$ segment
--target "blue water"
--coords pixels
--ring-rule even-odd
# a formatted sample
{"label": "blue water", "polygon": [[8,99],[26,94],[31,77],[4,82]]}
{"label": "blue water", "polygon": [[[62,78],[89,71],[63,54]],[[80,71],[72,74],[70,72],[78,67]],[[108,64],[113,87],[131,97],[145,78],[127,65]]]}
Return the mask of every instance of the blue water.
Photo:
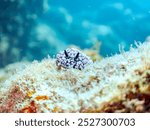
{"label": "blue water", "polygon": [[18,61],[27,60],[31,61],[35,59],[40,60],[47,56],[48,54],[51,56],[55,55],[58,51],[62,50],[73,44],[83,49],[85,48],[89,48],[98,41],[101,42],[100,54],[105,57],[107,55],[118,53],[118,47],[120,43],[126,49],[124,50],[128,50],[131,44],[135,41],[139,41],[143,42],[150,34],[150,0],[24,0],[1,0],[0,5],[0,66],[4,66],[10,63]]}
{"label": "blue water", "polygon": [[[85,33],[80,35],[82,35],[86,38],[84,40],[88,39],[87,35],[91,32],[96,32],[92,35],[94,36],[104,44],[102,44],[101,53],[102,55],[106,55],[112,53],[114,53],[118,51],[118,44],[123,44],[127,50],[132,42],[133,44],[134,40],[143,42],[148,35],[150,35],[150,1],[148,0],[144,0],[140,1],[136,0],[88,0],[84,1],[78,0],[74,1],[66,0],[57,0],[49,2],[56,7],[60,7],[59,6],[63,7],[69,12],[71,16],[73,16],[74,20],[73,22],[78,25],[78,30],[82,31]],[[88,22],[97,26],[105,26],[111,29],[105,32],[105,34],[101,33],[99,33],[104,31],[97,32],[95,31],[99,29],[93,28],[88,29],[81,27],[84,20],[88,21]],[[82,43],[84,41],[80,41],[74,40],[81,44],[86,44],[86,42]]]}

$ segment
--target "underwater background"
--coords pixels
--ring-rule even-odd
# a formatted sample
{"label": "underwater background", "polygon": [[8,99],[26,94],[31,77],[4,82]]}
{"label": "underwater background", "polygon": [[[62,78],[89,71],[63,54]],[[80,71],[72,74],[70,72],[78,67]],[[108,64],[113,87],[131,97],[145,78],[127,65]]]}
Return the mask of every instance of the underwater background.
{"label": "underwater background", "polygon": [[90,48],[99,41],[101,44],[99,53],[104,57],[108,55],[114,54],[119,52],[119,44],[124,46],[125,50],[129,50],[130,45],[137,41],[143,42],[150,34],[150,0],[73,0],[75,1],[67,0],[0,0],[0,67],[3,67],[10,63],[21,61],[25,61],[40,60],[49,55],[53,57],[59,51],[65,49],[69,46],[72,45],[80,47],[81,49]]}

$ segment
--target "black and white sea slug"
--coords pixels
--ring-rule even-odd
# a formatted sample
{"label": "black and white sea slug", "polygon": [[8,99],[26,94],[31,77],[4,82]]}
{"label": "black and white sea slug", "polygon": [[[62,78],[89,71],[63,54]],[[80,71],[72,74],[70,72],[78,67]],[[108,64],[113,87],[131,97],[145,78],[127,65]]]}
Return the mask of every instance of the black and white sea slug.
{"label": "black and white sea slug", "polygon": [[60,52],[56,55],[56,65],[59,66],[66,68],[73,68],[81,70],[83,69],[88,65],[93,63],[94,62],[90,59],[91,58],[85,55],[85,54],[74,48],[69,48],[65,50]]}

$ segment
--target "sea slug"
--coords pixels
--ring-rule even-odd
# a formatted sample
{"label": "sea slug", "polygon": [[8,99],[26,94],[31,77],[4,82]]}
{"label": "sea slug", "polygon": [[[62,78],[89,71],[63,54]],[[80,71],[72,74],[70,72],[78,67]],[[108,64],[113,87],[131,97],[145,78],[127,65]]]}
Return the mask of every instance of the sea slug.
{"label": "sea slug", "polygon": [[92,64],[92,59],[91,61],[90,57],[86,56],[85,54],[80,52],[79,50],[73,48],[69,48],[65,50],[60,52],[60,53],[57,54],[56,59],[56,65],[59,66],[66,68],[73,68],[81,70],[85,68],[86,65],[91,64]]}

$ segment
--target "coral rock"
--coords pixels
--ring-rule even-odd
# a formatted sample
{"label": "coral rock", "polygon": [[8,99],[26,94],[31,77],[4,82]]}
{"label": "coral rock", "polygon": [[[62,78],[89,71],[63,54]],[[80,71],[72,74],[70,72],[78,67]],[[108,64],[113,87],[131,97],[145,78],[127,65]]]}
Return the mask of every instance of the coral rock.
{"label": "coral rock", "polygon": [[106,58],[99,62],[94,62],[92,66],[88,66],[81,71],[77,69],[69,68],[71,69],[64,69],[58,70],[55,63],[56,59],[46,59],[41,62],[34,62],[31,64],[26,65],[26,67],[18,71],[10,76],[5,82],[1,83],[0,88],[0,112],[150,112],[150,42],[145,42],[137,47],[136,49],[132,49],[128,52],[124,52],[120,54],[107,58]]}

